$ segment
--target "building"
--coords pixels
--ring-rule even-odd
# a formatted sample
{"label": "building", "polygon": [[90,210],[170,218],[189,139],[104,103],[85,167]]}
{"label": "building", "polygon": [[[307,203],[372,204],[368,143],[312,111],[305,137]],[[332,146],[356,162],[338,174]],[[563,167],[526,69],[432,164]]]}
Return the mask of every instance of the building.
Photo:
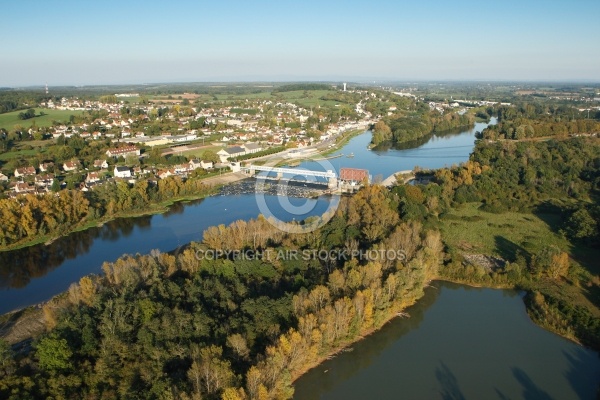
{"label": "building", "polygon": [[100,181],[101,180],[100,176],[98,172],[89,172],[86,177],[85,182],[89,184],[90,183],[96,183]]}
{"label": "building", "polygon": [[261,145],[257,143],[253,142],[249,142],[241,146],[246,150],[246,154],[250,154],[259,152],[263,149]]}
{"label": "building", "polygon": [[39,168],[41,172],[47,172],[55,167],[53,162],[46,162],[40,164]]}
{"label": "building", "polygon": [[234,147],[225,148],[216,153],[218,154],[222,162],[226,162],[229,158],[233,158],[245,155],[246,153],[246,149],[242,147],[238,146],[232,146]]}
{"label": "building", "polygon": [[131,171],[129,167],[121,166],[116,166],[114,169],[114,177],[121,178],[131,178]]}
{"label": "building", "polygon": [[47,187],[52,185],[54,180],[54,175],[52,174],[47,174],[43,175],[36,175],[34,181],[37,186],[42,187]]}
{"label": "building", "polygon": [[174,169],[168,169],[164,170],[159,170],[157,174],[157,176],[161,179],[166,179],[167,177],[175,175],[175,173]]}
{"label": "building", "polygon": [[80,162],[77,160],[74,160],[66,162],[63,165],[63,170],[66,172],[73,172],[78,170],[80,166]]}
{"label": "building", "polygon": [[36,170],[34,167],[28,166],[30,167],[26,167],[16,168],[14,172],[14,176],[17,177],[32,176],[36,174]]}
{"label": "building", "polygon": [[95,168],[106,169],[108,168],[108,164],[106,160],[95,160],[93,166]]}
{"label": "building", "polygon": [[203,160],[201,161],[200,162],[200,167],[206,170],[214,168],[213,167],[213,162],[211,161],[207,161]]}
{"label": "building", "polygon": [[369,171],[364,169],[348,168],[340,168],[340,180],[344,183],[348,184],[353,185],[359,184],[365,180],[369,181]]}
{"label": "building", "polygon": [[135,146],[124,146],[126,147],[114,148],[110,149],[106,151],[106,155],[114,158],[132,156],[140,156],[140,149]]}

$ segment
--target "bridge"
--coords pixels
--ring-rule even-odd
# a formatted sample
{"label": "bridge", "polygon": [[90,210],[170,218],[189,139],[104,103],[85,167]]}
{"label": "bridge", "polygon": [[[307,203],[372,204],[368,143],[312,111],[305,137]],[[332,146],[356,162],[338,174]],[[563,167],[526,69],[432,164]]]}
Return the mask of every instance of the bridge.
{"label": "bridge", "polygon": [[288,174],[294,176],[308,176],[324,178],[328,180],[327,183],[330,188],[334,188],[337,187],[337,175],[333,170],[323,171],[316,171],[300,168],[290,168],[274,167],[255,165],[250,164],[240,168],[240,169],[250,175],[254,175],[256,171],[267,172],[267,173],[272,172],[277,174],[277,178],[282,179],[284,174]]}

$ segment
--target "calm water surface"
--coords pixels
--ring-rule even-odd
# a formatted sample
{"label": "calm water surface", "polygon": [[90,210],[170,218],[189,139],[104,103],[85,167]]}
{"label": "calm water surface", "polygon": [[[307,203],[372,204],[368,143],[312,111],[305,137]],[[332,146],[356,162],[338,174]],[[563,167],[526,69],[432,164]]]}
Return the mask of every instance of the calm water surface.
{"label": "calm water surface", "polygon": [[[87,274],[101,272],[101,266],[104,261],[114,261],[124,254],[148,253],[153,249],[169,251],[192,241],[200,241],[204,230],[213,225],[227,224],[240,219],[247,220],[259,216],[259,211],[254,194],[216,196],[184,204],[180,203],[175,205],[166,214],[118,219],[106,224],[100,228],[94,228],[81,232],[77,232],[57,240],[50,245],[37,245],[14,251],[0,253],[0,314],[22,307],[41,302],[66,290],[71,284]],[[287,215],[281,207],[277,196],[265,196],[267,203],[274,214],[283,220],[302,219],[311,215],[321,215],[327,209],[328,197],[317,199],[291,198],[290,203],[298,205],[307,202],[313,205],[312,210],[302,217]]]}
{"label": "calm water surface", "polygon": [[600,378],[600,360],[597,353],[586,349],[538,327],[527,316],[523,302],[518,292],[507,290],[480,289],[447,283],[434,283],[434,288],[427,289],[425,297],[408,310],[410,318],[394,319],[381,330],[353,345],[353,351],[341,354],[310,371],[296,382],[295,399],[325,399],[329,400],[376,399],[595,399]]}

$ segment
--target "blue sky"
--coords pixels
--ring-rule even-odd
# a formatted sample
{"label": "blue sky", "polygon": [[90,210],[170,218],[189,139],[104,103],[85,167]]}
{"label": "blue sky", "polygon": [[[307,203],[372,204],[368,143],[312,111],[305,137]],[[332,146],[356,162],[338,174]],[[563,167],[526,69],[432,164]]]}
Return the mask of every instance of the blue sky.
{"label": "blue sky", "polygon": [[158,82],[276,80],[541,80],[600,81],[600,0],[542,1],[535,0],[505,1],[352,1],[227,1],[115,1],[5,0],[0,7],[3,15],[3,33],[0,37],[0,86],[109,84]]}

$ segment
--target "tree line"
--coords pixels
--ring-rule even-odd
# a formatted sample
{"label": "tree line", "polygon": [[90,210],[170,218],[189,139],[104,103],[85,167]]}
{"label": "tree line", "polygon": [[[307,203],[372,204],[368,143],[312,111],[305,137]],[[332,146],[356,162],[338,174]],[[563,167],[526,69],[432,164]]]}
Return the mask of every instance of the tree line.
{"label": "tree line", "polygon": [[401,113],[384,118],[376,123],[373,130],[372,142],[373,146],[384,145],[391,142],[394,145],[414,141],[436,132],[441,132],[457,128],[463,128],[472,127],[475,121],[474,115],[468,114],[460,114],[450,111],[445,112],[442,114],[436,111],[430,111],[422,107],[418,112],[412,112],[408,114]]}
{"label": "tree line", "polygon": [[57,193],[51,193],[41,196],[30,194],[14,199],[0,199],[0,217],[3,222],[0,228],[0,246],[5,247],[32,240],[38,237],[61,235],[71,231],[76,227],[84,225],[89,222],[113,217],[123,212],[144,210],[153,204],[188,195],[198,196],[210,193],[211,188],[205,185],[198,179],[183,179],[177,176],[172,176],[158,181],[155,185],[146,180],[141,180],[132,185],[125,181],[110,182],[99,186],[88,192],[77,190],[63,190]]}

